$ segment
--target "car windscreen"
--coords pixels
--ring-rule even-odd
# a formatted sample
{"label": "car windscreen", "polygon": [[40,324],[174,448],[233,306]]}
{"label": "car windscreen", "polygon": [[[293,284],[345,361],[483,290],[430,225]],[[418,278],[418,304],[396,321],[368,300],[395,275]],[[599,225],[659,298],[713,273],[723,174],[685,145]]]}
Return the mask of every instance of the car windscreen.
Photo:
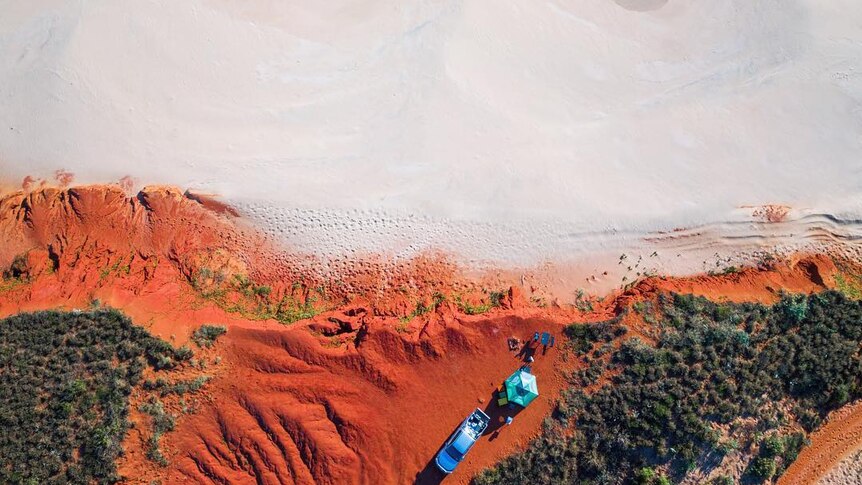
{"label": "car windscreen", "polygon": [[451,446],[446,449],[447,454],[449,454],[451,458],[455,460],[456,461],[460,461],[463,457],[463,453],[459,452],[454,446]]}

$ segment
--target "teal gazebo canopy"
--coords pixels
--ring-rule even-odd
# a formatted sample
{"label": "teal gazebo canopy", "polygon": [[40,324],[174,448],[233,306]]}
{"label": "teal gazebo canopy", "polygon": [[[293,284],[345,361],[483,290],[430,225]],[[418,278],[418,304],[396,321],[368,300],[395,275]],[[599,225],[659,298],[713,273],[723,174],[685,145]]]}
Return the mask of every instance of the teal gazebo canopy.
{"label": "teal gazebo canopy", "polygon": [[525,407],[538,396],[538,390],[535,376],[524,370],[520,369],[505,380],[505,385],[508,401]]}

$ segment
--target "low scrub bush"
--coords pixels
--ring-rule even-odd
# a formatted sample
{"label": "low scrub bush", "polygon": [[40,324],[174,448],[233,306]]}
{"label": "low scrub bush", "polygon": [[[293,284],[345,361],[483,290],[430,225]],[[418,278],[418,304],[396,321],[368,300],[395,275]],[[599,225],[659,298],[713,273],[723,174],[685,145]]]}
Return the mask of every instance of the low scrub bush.
{"label": "low scrub bush", "polygon": [[[658,479],[649,472],[661,467],[668,470],[667,479],[678,482],[710,457],[729,452],[728,443],[750,442],[753,437],[741,426],[732,426],[744,419],[755,420],[755,431],[768,436],[760,445],[760,454],[751,462],[746,476],[763,481],[778,475],[798,454],[806,439],[802,433],[781,436],[777,430],[787,418],[777,403],[789,405],[806,432],[818,427],[824,416],[842,403],[862,397],[862,304],[832,291],[810,296],[785,296],[772,307],[753,304],[717,304],[695,296],[664,295],[659,299],[660,333],[653,347],[633,338],[624,341],[610,356],[604,370],[614,370],[608,384],[587,395],[577,387],[597,381],[596,370],[593,366],[573,379],[574,387],[565,391],[556,411],[557,421],[527,448],[474,478],[475,484],[516,483],[627,483]],[[592,325],[572,325],[565,330],[575,351],[583,356],[597,344],[619,338],[622,334],[615,322]],[[731,428],[731,436],[719,435],[718,425]]]}
{"label": "low scrub bush", "polygon": [[78,313],[44,312],[17,315],[0,321],[0,453],[0,483],[112,483],[119,480],[114,460],[122,453],[122,442],[128,429],[128,396],[139,383],[146,365],[161,369],[170,367],[180,360],[170,345],[153,337],[115,311],[98,310]]}
{"label": "low scrub bush", "polygon": [[206,347],[207,348],[212,347],[219,337],[227,332],[227,328],[223,326],[207,325],[202,325],[192,334],[192,341],[200,347],[202,348]]}

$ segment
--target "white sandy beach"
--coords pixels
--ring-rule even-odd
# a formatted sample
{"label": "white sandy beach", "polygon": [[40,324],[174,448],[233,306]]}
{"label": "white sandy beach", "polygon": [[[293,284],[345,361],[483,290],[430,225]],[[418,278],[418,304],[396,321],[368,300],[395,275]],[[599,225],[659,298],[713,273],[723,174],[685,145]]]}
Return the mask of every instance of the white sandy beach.
{"label": "white sandy beach", "polygon": [[[130,175],[140,183],[169,183],[221,195],[291,246],[332,256],[362,251],[414,252],[437,247],[457,254],[465,260],[524,265],[586,258],[595,253],[652,252],[644,237],[678,228],[699,228],[687,264],[663,263],[660,271],[701,271],[705,254],[733,255],[773,246],[798,247],[833,239],[855,242],[862,213],[862,3],[849,0],[729,0],[725,1],[657,0],[446,1],[338,0],[324,2],[211,0],[169,1],[0,1],[0,176],[17,181],[27,175],[50,178],[56,168],[74,172],[77,183],[108,182]],[[785,225],[765,227],[744,206],[783,204],[793,208]]]}

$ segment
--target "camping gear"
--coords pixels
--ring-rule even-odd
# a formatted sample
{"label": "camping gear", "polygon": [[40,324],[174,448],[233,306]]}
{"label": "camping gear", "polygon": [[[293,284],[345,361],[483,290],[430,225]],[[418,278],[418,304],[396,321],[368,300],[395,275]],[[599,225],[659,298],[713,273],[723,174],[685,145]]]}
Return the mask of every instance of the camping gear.
{"label": "camping gear", "polygon": [[555,336],[551,336],[550,339],[549,345],[550,347],[554,347],[555,341]]}
{"label": "camping gear", "polygon": [[504,406],[509,403],[507,393],[505,386],[501,386],[501,391],[500,389],[497,393],[498,398],[497,402],[498,406]]}
{"label": "camping gear", "polygon": [[514,403],[525,407],[538,396],[538,390],[535,376],[532,374],[521,369],[517,369],[510,377],[506,379],[505,383],[508,399],[510,403]]}
{"label": "camping gear", "polygon": [[539,332],[535,332],[533,337],[533,341],[538,341],[539,339]]}
{"label": "camping gear", "polygon": [[543,345],[547,345],[550,337],[550,334],[547,332],[543,332],[541,336],[541,344]]}

